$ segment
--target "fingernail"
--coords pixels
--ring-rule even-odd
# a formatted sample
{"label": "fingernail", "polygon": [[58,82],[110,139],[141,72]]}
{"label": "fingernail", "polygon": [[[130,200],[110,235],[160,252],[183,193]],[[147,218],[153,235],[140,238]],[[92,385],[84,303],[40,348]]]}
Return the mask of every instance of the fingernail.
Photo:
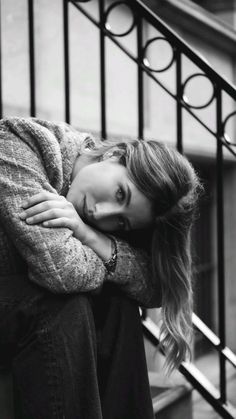
{"label": "fingernail", "polygon": [[28,205],[27,201],[24,201],[22,204],[23,209],[25,207],[27,207],[27,203]]}
{"label": "fingernail", "polygon": [[26,222],[30,224],[31,223],[33,222],[33,218],[31,217],[29,218],[28,219],[27,217]]}
{"label": "fingernail", "polygon": [[25,219],[26,217],[26,211],[25,213],[24,211],[20,213],[19,216],[20,218]]}

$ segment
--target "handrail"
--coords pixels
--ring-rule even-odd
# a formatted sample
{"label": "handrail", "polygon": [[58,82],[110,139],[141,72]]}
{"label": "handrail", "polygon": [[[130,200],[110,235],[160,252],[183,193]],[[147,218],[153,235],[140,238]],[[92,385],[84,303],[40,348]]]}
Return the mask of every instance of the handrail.
{"label": "handrail", "polygon": [[[192,364],[182,363],[180,370],[192,384],[215,409],[223,417],[233,419],[232,410],[227,402],[226,387],[226,361],[230,362],[235,368],[236,362],[236,357],[225,344],[225,300],[224,295],[225,291],[224,266],[224,231],[223,148],[227,149],[230,153],[236,157],[236,141],[232,142],[225,133],[226,125],[229,119],[236,115],[236,110],[230,110],[229,115],[223,116],[222,105],[222,93],[224,92],[236,102],[236,87],[219,74],[215,70],[201,55],[196,52],[178,35],[146,6],[143,0],[116,0],[106,5],[104,0],[99,0],[99,20],[97,21],[83,6],[84,0],[64,0],[69,2],[100,30],[100,43],[101,99],[101,126],[102,136],[106,139],[106,76],[105,71],[106,49],[106,37],[137,65],[138,75],[138,137],[143,139],[144,125],[143,117],[144,105],[144,90],[143,75],[145,74],[161,87],[166,93],[176,101],[176,143],[178,151],[183,152],[183,109],[187,112],[217,140],[217,153],[216,157],[217,167],[217,245],[218,267],[218,298],[219,338],[194,314],[193,322],[198,330],[203,334],[219,353],[220,375],[220,393],[216,390]],[[151,25],[161,33],[161,38],[168,42],[172,50],[172,59],[166,67],[158,70],[152,69],[145,55],[147,48],[156,38],[152,38],[144,41],[143,28],[145,22]],[[185,95],[185,89],[189,81],[195,77],[207,77],[212,86],[213,93],[207,103],[201,106],[190,105]],[[120,34],[113,33],[108,21],[109,13],[115,8],[123,4],[130,9],[132,16],[132,23],[129,30]],[[195,110],[205,108],[214,103],[215,105],[216,125],[214,130],[196,114]],[[172,92],[156,75],[169,69],[175,62],[176,86],[176,91]],[[127,36],[136,27],[137,54],[131,53],[118,39]],[[144,334],[156,345],[158,341],[155,326],[150,327],[150,322],[147,318],[143,320]],[[196,72],[184,79],[183,72],[183,56],[187,58],[198,67]],[[68,49],[68,39],[66,39],[66,49]]]}
{"label": "handrail", "polygon": [[198,53],[186,42],[172,29],[161,19],[148,8],[142,0],[130,0],[134,7],[137,13],[141,13],[144,18],[155,27],[158,21],[158,29],[174,44],[176,48],[180,50],[192,61],[197,65],[206,73],[212,78],[216,84],[220,84],[223,89],[233,98],[236,100],[236,87],[225,78],[215,71],[213,67],[209,64],[205,58]]}
{"label": "handrail", "polygon": [[[97,27],[103,35],[107,37],[133,61],[137,64],[138,68],[154,81],[174,99],[175,99],[180,111],[177,113],[182,115],[183,108],[186,111],[196,120],[226,148],[236,158],[236,149],[234,149],[234,143],[232,144],[225,134],[224,131],[227,120],[234,115],[236,111],[231,113],[221,120],[222,132],[220,136],[216,129],[215,133],[194,111],[194,107],[190,106],[184,99],[184,87],[191,77],[206,75],[212,84],[214,92],[210,102],[206,106],[202,106],[202,108],[209,106],[216,99],[217,87],[224,91],[234,100],[236,100],[236,87],[225,78],[218,74],[202,56],[196,52],[183,40],[165,23],[158,17],[146,6],[142,0],[130,0],[116,1],[111,4],[126,4],[132,12],[137,26],[141,24],[144,19],[159,30],[166,38],[173,50],[174,59],[171,65],[176,61],[177,67],[180,71],[179,76],[179,81],[177,84],[177,93],[173,94],[164,83],[155,76],[155,72],[151,70],[148,66],[144,64],[144,55],[145,47],[142,47],[142,53],[136,56],[131,53],[122,43],[118,41],[116,36],[107,28],[106,21],[108,14],[104,12],[102,20],[98,21],[86,10],[79,4],[83,1],[73,0],[64,0],[69,2]],[[204,73],[199,74],[195,74],[187,79],[185,83],[181,82],[181,55],[184,55],[197,65]],[[182,152],[182,141],[179,140],[182,135],[182,131],[180,128],[179,138],[177,141],[178,149]],[[106,138],[105,120],[103,120],[103,137]],[[178,123],[177,130],[182,124]],[[121,38],[131,32],[120,36]],[[182,116],[180,116],[179,121],[182,120]],[[137,92],[140,93],[140,87]],[[139,48],[140,42],[137,43]]]}
{"label": "handrail", "polygon": [[192,318],[193,324],[197,330],[201,332],[204,336],[211,344],[217,351],[221,351],[226,360],[230,362],[235,369],[236,367],[236,355],[227,347],[223,347],[219,338],[195,313],[194,312]]}
{"label": "handrail", "polygon": [[[187,362],[182,362],[179,368],[179,370],[184,376],[192,385],[211,405],[223,418],[228,419],[234,419],[236,416],[236,409],[228,402],[226,403],[221,401],[221,396],[219,391],[204,375],[193,363]],[[149,316],[144,319],[142,319],[142,323],[144,335],[153,345],[158,346],[160,343],[160,329]],[[194,315],[193,319],[197,324],[197,319]],[[161,349],[162,354],[164,349]]]}

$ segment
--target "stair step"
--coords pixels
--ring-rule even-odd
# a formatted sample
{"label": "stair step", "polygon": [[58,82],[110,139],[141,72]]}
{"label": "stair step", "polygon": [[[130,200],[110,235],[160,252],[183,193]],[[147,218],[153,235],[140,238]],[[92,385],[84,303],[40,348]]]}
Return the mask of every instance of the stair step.
{"label": "stair step", "polygon": [[149,372],[149,377],[151,393],[153,403],[153,407],[155,415],[158,419],[183,419],[185,418],[192,419],[192,387],[186,382],[181,379],[179,380],[175,378],[174,380],[169,380],[163,377],[163,374]]}

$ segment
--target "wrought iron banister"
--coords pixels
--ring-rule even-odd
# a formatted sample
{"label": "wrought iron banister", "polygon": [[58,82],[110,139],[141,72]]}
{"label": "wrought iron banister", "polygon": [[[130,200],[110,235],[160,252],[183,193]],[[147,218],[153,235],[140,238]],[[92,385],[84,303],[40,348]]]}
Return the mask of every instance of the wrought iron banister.
{"label": "wrought iron banister", "polygon": [[[228,419],[234,419],[236,416],[236,409],[228,402],[222,402],[221,395],[219,391],[206,377],[196,366],[192,363],[183,362],[180,367],[179,370],[192,385],[211,405],[223,418]],[[146,317],[143,321],[143,329],[144,335],[154,346],[158,346],[160,342],[160,330],[158,326],[153,321],[150,317]],[[217,348],[219,343],[219,339],[216,335],[212,336],[212,332],[200,319],[199,320],[195,314],[193,317],[193,322],[197,329],[201,331],[208,340]],[[226,353],[228,351],[227,359],[235,366],[235,356],[228,348],[224,348]]]}
{"label": "wrought iron banister", "polygon": [[36,116],[36,106],[35,85],[35,56],[34,27],[34,5],[32,1],[28,0],[28,12],[29,20],[28,18],[29,27],[28,31],[29,35],[29,62],[30,72],[29,70],[30,78],[30,113],[32,117]]}
{"label": "wrought iron banister", "polygon": [[[176,101],[176,114],[177,118],[176,133],[176,144],[179,151],[183,152],[183,108],[208,131],[214,136],[217,142],[217,202],[218,266],[218,284],[219,338],[210,333],[208,338],[219,352],[220,372],[220,393],[199,373],[193,365],[182,364],[180,370],[186,377],[223,417],[233,418],[232,410],[226,402],[226,368],[225,361],[229,360],[235,367],[235,356],[225,345],[225,311],[224,246],[224,216],[223,193],[223,148],[227,148],[236,157],[235,144],[228,138],[225,132],[226,125],[229,119],[236,115],[236,110],[232,111],[224,118],[222,111],[222,92],[227,93],[235,102],[236,98],[236,90],[234,86],[219,74],[198,54],[151,11],[141,0],[115,1],[106,7],[103,1],[99,1],[100,21],[96,21],[82,6],[81,1],[67,0],[72,4],[92,22],[100,31],[101,73],[101,129],[103,137],[106,138],[106,86],[105,63],[106,56],[105,52],[105,38],[107,37],[133,61],[137,64],[138,76],[138,138],[143,138],[144,131],[143,110],[143,77],[144,73],[153,80],[170,96]],[[146,56],[148,45],[158,39],[158,37],[143,41],[143,22],[147,22],[157,29],[172,48],[173,56],[168,66],[157,71],[151,67]],[[206,104],[202,106],[190,106],[184,92],[188,82],[195,77],[207,77],[212,84],[213,94]],[[132,13],[133,21],[129,30],[122,34],[116,35],[108,23],[109,12],[122,4],[126,5]],[[176,65],[176,92],[174,93],[158,79],[155,75],[170,68],[175,61]],[[202,121],[194,111],[208,107],[215,100],[216,124],[215,131]],[[136,27],[137,33],[137,55],[132,54],[117,38],[126,36]],[[182,70],[182,56],[186,56],[197,66],[199,70],[184,80]],[[206,335],[208,330],[194,317],[197,328]],[[149,339],[156,341],[149,329],[147,334],[147,325],[144,319],[144,329]]]}
{"label": "wrought iron banister", "polygon": [[69,123],[70,121],[70,86],[69,65],[69,25],[68,6],[68,2],[67,0],[63,0],[63,26],[64,38],[63,36],[64,44],[64,74],[65,102],[65,121]]}
{"label": "wrought iron banister", "polygon": [[236,368],[236,356],[228,347],[224,346],[222,346],[222,343],[219,338],[202,320],[194,313],[192,318],[193,324],[197,330],[201,332],[204,336],[212,345],[217,351],[221,351],[226,360],[230,362],[232,366]]}
{"label": "wrought iron banister", "polygon": [[213,81],[223,89],[236,100],[236,90],[234,85],[216,71],[214,69],[207,61],[203,56],[199,54],[172,29],[146,6],[144,1],[140,0],[133,0],[129,1],[133,4],[135,10],[139,13],[150,23],[154,26],[158,26],[158,30],[160,30],[165,37],[179,50],[183,53],[192,61],[197,64],[202,71],[212,78]]}
{"label": "wrought iron banister", "polygon": [[[99,0],[100,10],[100,21],[96,21],[79,3],[85,3],[84,1],[74,0],[64,0],[64,2],[72,4],[100,30],[100,35],[103,40],[101,46],[101,111],[102,119],[101,124],[102,128],[103,138],[106,138],[105,97],[104,93],[106,84],[104,75],[105,73],[104,63],[105,59],[104,48],[104,36],[108,38],[128,56],[138,67],[139,77],[138,94],[139,98],[138,103],[138,121],[142,120],[141,111],[143,101],[142,86],[142,72],[144,72],[172,97],[177,102],[177,147],[179,151],[183,151],[182,138],[182,110],[184,109],[206,129],[210,133],[230,151],[230,153],[236,156],[234,145],[225,133],[225,127],[229,119],[236,116],[236,110],[227,115],[224,120],[220,119],[220,134],[218,128],[215,132],[194,113],[193,109],[200,109],[209,106],[215,98],[219,97],[216,104],[217,110],[221,106],[222,100],[219,96],[221,91],[226,92],[235,102],[236,98],[236,87],[215,71],[205,59],[197,53],[148,8],[142,0],[116,1],[111,5],[116,5],[127,4],[134,14],[134,20],[137,26],[137,44],[138,54],[135,56],[117,40],[117,36],[113,35],[107,28],[107,20],[111,6],[107,11],[102,13],[101,6],[104,10],[103,0]],[[161,82],[154,75],[155,71],[150,70],[148,66],[144,64],[145,60],[144,53],[146,48],[141,45],[142,40],[140,28],[144,19],[160,31],[173,49],[173,59],[168,67],[158,72],[166,71],[176,60],[177,67],[176,71],[177,87],[177,91],[175,95]],[[206,76],[207,75],[212,84],[214,92],[208,103],[201,107],[192,106],[188,104],[184,94],[184,89],[189,81],[194,77]],[[182,74],[181,54],[184,54],[205,73],[196,73],[187,78],[183,84],[182,79]],[[70,118],[68,110],[69,84],[68,59],[67,55],[68,43],[68,35],[65,36],[65,72],[68,76],[65,85],[66,90],[65,95],[67,99],[66,104],[66,121],[70,123]],[[139,121],[138,134],[139,138],[143,138],[143,126]],[[118,36],[125,36],[133,30],[133,25],[129,32]]]}

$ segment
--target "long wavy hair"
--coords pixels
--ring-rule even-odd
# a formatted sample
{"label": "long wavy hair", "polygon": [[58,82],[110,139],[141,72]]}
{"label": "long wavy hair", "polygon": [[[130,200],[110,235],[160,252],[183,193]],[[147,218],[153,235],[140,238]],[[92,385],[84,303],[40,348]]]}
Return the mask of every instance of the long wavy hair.
{"label": "long wavy hair", "polygon": [[160,283],[162,296],[161,305],[162,318],[161,333],[161,340],[166,356],[166,364],[169,371],[179,366],[182,361],[191,358],[192,318],[192,264],[190,248],[190,234],[196,208],[198,195],[201,187],[198,177],[189,160],[174,149],[154,140],[125,140],[121,141],[113,140],[92,142],[92,149],[88,139],[84,144],[84,151],[90,148],[89,154],[93,158],[99,159],[106,154],[118,157],[120,163],[126,166],[130,178],[139,190],[154,203],[155,215],[155,221],[152,227],[150,251],[152,260],[153,278]]}

